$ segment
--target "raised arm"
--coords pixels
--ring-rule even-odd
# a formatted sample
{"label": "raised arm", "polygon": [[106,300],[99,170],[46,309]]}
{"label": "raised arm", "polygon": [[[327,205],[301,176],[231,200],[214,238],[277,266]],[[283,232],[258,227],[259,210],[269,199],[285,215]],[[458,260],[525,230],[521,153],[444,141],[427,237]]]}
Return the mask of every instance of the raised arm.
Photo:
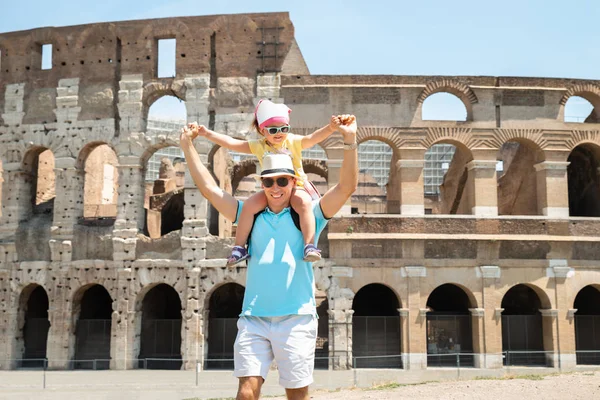
{"label": "raised arm", "polygon": [[329,124],[328,125],[317,130],[311,134],[304,136],[301,141],[302,149],[310,148],[324,140],[336,131],[340,125],[341,121],[339,116],[332,116]]}
{"label": "raised arm", "polygon": [[247,141],[233,138],[227,135],[220,134],[216,132],[212,131],[208,129],[203,125],[198,125],[195,123],[189,123],[188,127],[195,135],[205,137],[210,141],[221,146],[233,151],[239,152],[240,153],[251,154],[250,147]]}
{"label": "raised arm", "polygon": [[344,145],[350,145],[354,149],[345,149],[341,170],[339,183],[325,193],[320,202],[323,213],[326,218],[331,218],[337,213],[356,190],[358,183],[358,169],[356,141],[357,123],[354,115],[340,115],[342,123],[337,130],[342,134]]}
{"label": "raised arm", "polygon": [[180,145],[185,155],[187,166],[194,181],[203,196],[226,218],[232,221],[235,221],[237,214],[238,203],[233,196],[226,192],[217,185],[214,179],[208,170],[201,161],[199,155],[193,145],[193,139],[198,136],[189,129],[183,127],[180,139]]}

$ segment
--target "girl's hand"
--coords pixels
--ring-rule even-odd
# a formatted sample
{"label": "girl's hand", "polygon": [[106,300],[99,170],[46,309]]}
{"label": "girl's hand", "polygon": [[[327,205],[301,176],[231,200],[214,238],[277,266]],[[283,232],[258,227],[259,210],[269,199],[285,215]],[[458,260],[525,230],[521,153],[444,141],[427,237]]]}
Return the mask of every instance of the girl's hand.
{"label": "girl's hand", "polygon": [[337,131],[339,127],[342,123],[340,116],[331,116],[331,119],[329,124],[329,128],[333,131]]}

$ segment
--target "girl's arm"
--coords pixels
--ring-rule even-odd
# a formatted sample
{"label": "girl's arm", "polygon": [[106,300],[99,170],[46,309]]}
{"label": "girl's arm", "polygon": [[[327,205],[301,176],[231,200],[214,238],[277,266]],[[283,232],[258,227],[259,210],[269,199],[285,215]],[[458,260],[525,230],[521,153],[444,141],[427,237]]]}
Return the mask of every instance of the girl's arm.
{"label": "girl's arm", "polygon": [[339,116],[332,116],[330,123],[326,126],[319,129],[309,135],[302,137],[301,143],[302,145],[302,149],[310,148],[326,139],[337,130],[341,123]]}
{"label": "girl's arm", "polygon": [[188,128],[192,130],[197,136],[201,136],[205,137],[210,141],[221,146],[233,151],[240,152],[238,153],[252,154],[249,145],[247,141],[243,140],[236,139],[229,136],[217,133],[208,129],[203,125],[198,125],[193,123],[188,125]]}

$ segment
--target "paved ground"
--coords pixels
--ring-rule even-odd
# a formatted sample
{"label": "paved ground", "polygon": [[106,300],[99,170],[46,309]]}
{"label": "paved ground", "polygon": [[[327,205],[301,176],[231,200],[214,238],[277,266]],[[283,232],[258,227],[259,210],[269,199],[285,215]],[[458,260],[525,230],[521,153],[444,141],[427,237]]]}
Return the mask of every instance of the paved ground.
{"label": "paved ground", "polygon": [[[460,381],[456,381],[459,372],[454,369],[430,369],[422,371],[376,370],[332,371],[317,371],[311,397],[316,400],[411,399],[514,399],[600,399],[600,371],[582,371],[542,377],[534,374],[555,372],[551,368],[512,370],[488,370],[466,369],[460,371]],[[138,399],[142,400],[167,399],[233,399],[238,384],[230,371],[203,371],[198,374],[198,385],[195,371],[169,371],[131,370],[127,371],[48,371],[45,376],[46,389],[42,389],[45,375],[40,371],[0,371],[0,399],[5,400],[41,399],[60,400]],[[264,387],[263,396],[282,400],[283,391],[277,384],[277,371],[272,371]],[[444,380],[446,382],[418,384],[424,380]],[[486,374],[498,375],[481,379]]]}

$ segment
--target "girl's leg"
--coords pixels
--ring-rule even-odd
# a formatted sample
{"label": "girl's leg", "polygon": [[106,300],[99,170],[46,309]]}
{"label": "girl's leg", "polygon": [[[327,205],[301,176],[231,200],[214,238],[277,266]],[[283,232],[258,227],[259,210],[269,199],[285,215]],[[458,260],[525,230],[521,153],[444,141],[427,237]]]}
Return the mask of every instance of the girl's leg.
{"label": "girl's leg", "polygon": [[314,245],[316,227],[314,215],[312,211],[312,198],[307,192],[301,189],[296,189],[292,195],[291,200],[291,205],[298,214],[299,215],[301,231],[302,231],[305,245],[304,252],[304,257],[305,261],[316,261],[321,259],[320,252]]}
{"label": "girl's leg", "polygon": [[233,265],[238,262],[248,258],[245,246],[248,240],[254,221],[254,216],[266,208],[267,204],[266,196],[262,190],[253,195],[245,201],[238,222],[236,232],[235,245],[231,255],[228,259],[228,265]]}

